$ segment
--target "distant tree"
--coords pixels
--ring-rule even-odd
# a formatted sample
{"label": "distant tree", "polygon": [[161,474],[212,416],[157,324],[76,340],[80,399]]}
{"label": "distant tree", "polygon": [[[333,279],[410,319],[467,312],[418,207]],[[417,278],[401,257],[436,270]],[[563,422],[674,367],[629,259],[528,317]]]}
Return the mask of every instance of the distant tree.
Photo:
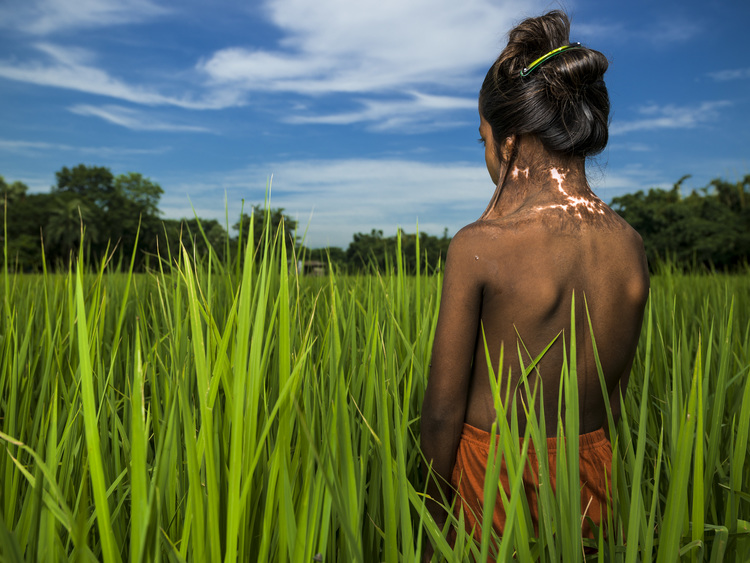
{"label": "distant tree", "polygon": [[58,197],[55,208],[48,217],[45,233],[47,243],[53,255],[57,256],[66,261],[71,252],[76,253],[79,249],[82,233],[85,227],[86,240],[94,243],[98,241],[98,233],[96,221],[92,220],[95,213],[93,204],[85,199],[78,197]]}
{"label": "distant tree", "polygon": [[[55,203],[55,198],[50,194],[25,194],[21,199],[9,200],[7,209],[5,213],[6,219],[5,227],[8,237],[8,256],[10,265],[24,271],[36,271],[42,269],[42,231],[54,210],[58,207]],[[48,260],[55,262],[54,251],[47,244],[46,251]],[[0,240],[4,238],[5,231],[0,229]]]}
{"label": "distant tree", "polygon": [[80,241],[80,222],[82,217],[86,230],[84,244],[94,260],[103,259],[105,251],[114,252],[116,262],[128,264],[138,237],[139,252],[135,254],[137,269],[148,254],[155,254],[157,250],[157,238],[161,231],[158,204],[163,191],[158,184],[136,172],[131,172],[114,176],[107,167],[79,165],[72,168],[64,167],[56,173],[57,185],[52,189],[58,203],[56,211],[48,217],[47,228],[50,241],[58,245],[56,249],[63,258],[72,250],[71,245],[77,247]]}
{"label": "distant tree", "polygon": [[750,209],[750,174],[747,174],[742,180],[732,183],[719,178],[712,180],[706,189],[708,193],[713,189],[720,203],[735,212],[740,214],[747,213]]}
{"label": "distant tree", "polygon": [[387,265],[394,256],[389,256],[388,245],[388,241],[383,236],[383,231],[379,229],[372,229],[369,234],[361,233],[354,233],[352,242],[349,245],[346,251],[347,262],[351,268],[358,270],[364,270],[375,269],[381,271],[385,271]]}
{"label": "distant tree", "polygon": [[7,232],[7,244],[9,264],[13,269],[31,270],[30,265],[35,264],[41,265],[40,228],[43,220],[45,205],[39,205],[39,200],[45,198],[39,195],[27,195],[28,189],[27,185],[19,181],[8,183],[0,175],[0,215],[5,221],[4,226],[0,231],[0,256],[4,250],[6,245],[5,236]]}
{"label": "distant tree", "polygon": [[147,216],[157,217],[160,213],[158,205],[163,192],[163,190],[159,184],[153,182],[148,178],[144,178],[140,173],[131,172],[116,176],[113,183],[115,193],[135,205],[139,212]]}
{"label": "distant tree", "polygon": [[[266,231],[266,223],[267,217],[270,221],[269,230],[272,240],[279,233],[283,234],[288,256],[292,257],[292,250],[297,246],[297,238],[295,234],[297,223],[294,219],[284,214],[284,208],[274,208],[267,211],[258,205],[253,205],[251,214],[243,213],[238,222],[234,224],[232,228],[239,234],[235,242],[241,235],[243,246],[248,239],[250,230],[251,216],[253,224],[253,238],[256,248],[264,239],[264,235]],[[280,227],[283,222],[283,232],[280,231]]]}
{"label": "distant tree", "polygon": [[180,258],[183,246],[191,258],[198,258],[208,253],[209,244],[218,260],[224,260],[226,256],[226,250],[228,239],[228,234],[222,225],[217,220],[211,219],[194,219],[166,219],[161,222],[161,231],[158,236],[158,253],[162,260],[171,256],[173,260]]}
{"label": "distant tree", "polygon": [[101,209],[106,209],[115,191],[114,177],[108,168],[97,166],[87,166],[82,163],[71,169],[64,167],[56,173],[57,182],[55,190],[59,192],[70,193],[75,195],[82,199],[87,200]]}
{"label": "distant tree", "polygon": [[[51,238],[59,244],[60,258],[67,263],[67,256],[70,251],[77,249],[81,228],[80,222],[82,216],[86,230],[86,236],[84,243],[87,253],[95,260],[103,259],[107,248],[118,241],[113,232],[119,228],[119,224],[107,215],[110,209],[119,209],[115,197],[114,177],[109,169],[104,167],[80,164],[72,168],[64,167],[56,173],[57,184],[53,188],[52,193],[56,198],[58,210],[53,216],[49,217],[49,226],[52,230]],[[60,229],[70,229],[66,234],[62,233]],[[72,248],[71,243],[77,248]]]}
{"label": "distant tree", "polygon": [[158,204],[163,191],[159,184],[155,183],[138,173],[131,172],[114,177],[113,181],[114,191],[110,199],[110,204],[105,212],[109,227],[107,235],[112,244],[118,244],[119,258],[125,261],[130,259],[138,235],[138,252],[136,256],[137,266],[144,260],[146,254],[155,254],[157,250],[157,238],[161,230]]}
{"label": "distant tree", "polygon": [[390,266],[395,266],[398,254],[398,236],[401,236],[401,259],[406,272],[411,273],[416,272],[417,263],[419,259],[420,270],[424,272],[433,271],[439,263],[444,261],[450,241],[446,228],[441,239],[423,232],[419,233],[419,246],[417,255],[417,235],[401,231],[394,236],[384,238],[382,230],[373,229],[369,234],[361,233],[354,234],[346,252],[347,263],[350,270],[357,271],[376,269],[383,271]]}
{"label": "distant tree", "polygon": [[[423,232],[419,232],[419,245],[417,245],[417,235],[413,234],[401,233],[401,251],[406,271],[413,274],[416,270],[417,260],[419,260],[420,267],[420,271],[425,272],[434,271],[438,266],[444,263],[450,241],[446,228],[441,238],[436,237]],[[396,241],[394,236],[393,244],[395,245]]]}
{"label": "distant tree", "polygon": [[[165,258],[170,250],[177,257],[182,233],[190,250],[200,254],[206,251],[205,242],[194,237],[200,234],[196,220],[161,222],[158,204],[163,191],[158,184],[138,173],[132,172],[115,176],[105,167],[80,164],[71,168],[63,167],[56,174],[56,183],[48,194],[27,194],[27,187],[20,182],[8,183],[0,176],[0,205],[4,206],[7,197],[8,208],[6,225],[9,261],[20,269],[34,271],[42,268],[42,240],[48,265],[67,265],[71,252],[77,252],[81,242],[82,226],[85,233],[83,242],[86,257],[95,262],[105,259],[105,251],[114,252],[114,264],[128,265],[138,236],[138,248],[135,267],[139,270],[160,251]],[[210,242],[222,256],[226,252],[227,233],[217,221],[202,221]],[[0,234],[0,242],[4,243],[5,229]]]}
{"label": "distant tree", "polygon": [[0,207],[4,206],[6,202],[10,205],[23,200],[28,190],[28,186],[20,181],[16,181],[11,184],[7,184],[4,178],[0,175]]}

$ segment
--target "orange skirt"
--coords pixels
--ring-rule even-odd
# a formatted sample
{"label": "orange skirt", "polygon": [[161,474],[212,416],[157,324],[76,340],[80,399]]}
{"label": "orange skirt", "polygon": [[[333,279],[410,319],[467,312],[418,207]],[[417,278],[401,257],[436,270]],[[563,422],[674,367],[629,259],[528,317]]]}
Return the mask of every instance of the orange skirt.
{"label": "orange skirt", "polygon": [[[455,509],[456,516],[463,505],[466,528],[470,532],[482,516],[485,472],[490,449],[490,433],[465,423],[458,448],[452,476],[452,485],[457,492],[460,502],[456,502]],[[602,428],[593,432],[579,436],[579,468],[581,492],[581,513],[584,517],[581,526],[582,537],[593,538],[593,533],[586,517],[598,526],[606,509],[607,498],[606,483],[611,487],[611,473],[612,453],[611,446]],[[538,534],[538,522],[539,516],[537,504],[538,472],[538,462],[535,451],[529,446],[528,459],[523,472],[523,486],[528,502],[535,534]],[[554,492],[556,486],[557,448],[557,438],[547,438],[548,459],[551,485]],[[498,493],[496,500],[493,518],[494,532],[502,536],[506,518],[501,497]],[[501,464],[500,481],[507,495],[510,496],[510,486],[504,458]],[[474,531],[475,540],[480,540],[480,525]]]}

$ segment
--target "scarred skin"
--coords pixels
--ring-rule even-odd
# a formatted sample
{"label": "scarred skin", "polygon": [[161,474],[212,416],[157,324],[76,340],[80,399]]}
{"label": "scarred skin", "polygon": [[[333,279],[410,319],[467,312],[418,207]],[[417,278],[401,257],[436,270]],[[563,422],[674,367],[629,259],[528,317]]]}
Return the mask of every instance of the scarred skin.
{"label": "scarred skin", "polygon": [[[625,389],[638,340],[650,281],[641,237],[591,191],[586,180],[584,159],[552,153],[534,136],[510,136],[497,151],[490,126],[481,118],[479,131],[485,143],[487,168],[497,188],[484,214],[475,222],[463,228],[453,238],[447,256],[439,317],[434,341],[430,374],[422,408],[421,425],[421,448],[439,479],[429,482],[428,495],[440,499],[439,485],[447,499],[451,498],[450,478],[464,422],[489,432],[496,415],[489,381],[482,329],[496,370],[504,346],[503,378],[510,372],[511,389],[515,389],[520,373],[517,345],[519,334],[529,354],[522,357],[526,366],[560,333],[560,337],[540,362],[547,436],[554,436],[557,430],[559,381],[563,360],[563,338],[569,350],[571,297],[575,292],[580,434],[595,431],[606,424],[606,408],[597,372],[584,303],[587,303],[614,416],[619,418],[619,392]],[[428,502],[428,508],[440,526],[448,517],[438,503]],[[519,408],[519,433],[525,429],[524,409]]]}

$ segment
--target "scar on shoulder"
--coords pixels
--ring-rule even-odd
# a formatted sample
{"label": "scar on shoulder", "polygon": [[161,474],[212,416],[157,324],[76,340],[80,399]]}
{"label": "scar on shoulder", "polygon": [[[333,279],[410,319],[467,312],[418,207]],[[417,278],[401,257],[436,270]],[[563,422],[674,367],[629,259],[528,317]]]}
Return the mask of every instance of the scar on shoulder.
{"label": "scar on shoulder", "polygon": [[604,205],[595,195],[593,198],[580,197],[576,197],[569,194],[564,187],[564,181],[566,174],[560,171],[556,168],[552,168],[550,171],[551,178],[557,182],[559,191],[565,198],[565,203],[542,206],[535,208],[536,211],[542,211],[548,209],[557,209],[574,212],[577,218],[582,219],[581,211],[585,211],[591,213],[605,214]]}
{"label": "scar on shoulder", "polygon": [[560,171],[556,168],[551,168],[550,173],[552,179],[556,180],[558,184],[558,190],[563,194],[567,196],[567,192],[563,189],[563,182],[565,178],[566,174]]}

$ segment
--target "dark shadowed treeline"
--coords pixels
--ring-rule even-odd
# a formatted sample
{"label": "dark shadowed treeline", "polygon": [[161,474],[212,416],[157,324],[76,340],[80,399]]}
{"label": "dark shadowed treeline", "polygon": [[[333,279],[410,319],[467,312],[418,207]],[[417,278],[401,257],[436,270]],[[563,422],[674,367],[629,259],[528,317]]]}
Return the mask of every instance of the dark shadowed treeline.
{"label": "dark shadowed treeline", "polygon": [[[352,240],[346,250],[336,247],[313,249],[304,249],[304,259],[326,263],[330,262],[339,271],[352,273],[361,272],[371,273],[388,271],[399,268],[395,258],[401,256],[401,267],[409,274],[415,273],[418,265],[421,272],[432,273],[444,263],[450,241],[446,228],[441,238],[423,232],[411,234],[400,231],[393,236],[385,237],[382,230],[372,229],[369,234],[355,233]],[[420,256],[419,265],[416,256]]]}
{"label": "dark shadowed treeline", "polygon": [[675,265],[724,269],[734,269],[747,265],[750,255],[750,173],[741,180],[733,183],[720,179],[714,179],[705,187],[684,195],[681,189],[682,184],[689,176],[682,177],[671,190],[651,189],[646,193],[642,191],[614,198],[611,206],[640,233],[643,238],[649,262],[652,268],[666,260]]}
{"label": "dark shadowed treeline", "polygon": [[226,228],[216,219],[165,219],[160,217],[159,201],[163,191],[158,184],[134,172],[114,176],[108,168],[81,164],[71,169],[64,167],[56,173],[56,183],[49,193],[29,193],[26,185],[20,182],[7,183],[0,175],[0,203],[5,220],[5,230],[0,233],[0,243],[7,246],[8,265],[13,270],[31,272],[40,271],[45,263],[49,269],[67,269],[71,256],[77,256],[80,246],[91,265],[99,265],[103,259],[115,265],[122,264],[129,265],[132,256],[136,271],[157,266],[158,257],[167,259],[178,256],[182,244],[191,255],[205,256],[210,245],[221,260],[235,256],[240,237],[247,238],[249,233],[250,215],[254,216],[254,239],[259,241],[267,216],[271,222],[271,232],[276,233],[283,217],[284,229],[289,248],[293,245],[296,222],[283,215],[283,209],[273,210],[267,215],[260,206],[251,206],[249,214],[244,212],[234,226],[235,236],[230,236]]}
{"label": "dark shadowed treeline", "polygon": [[5,220],[5,230],[0,232],[0,244],[7,249],[9,268],[16,271],[39,272],[45,266],[51,270],[67,269],[71,256],[77,256],[80,246],[91,265],[96,266],[106,259],[112,266],[129,265],[133,256],[136,272],[157,266],[159,258],[171,261],[179,254],[182,244],[190,256],[205,257],[209,246],[213,248],[215,257],[224,262],[237,259],[240,242],[249,239],[251,226],[253,239],[258,245],[267,231],[272,236],[283,233],[288,256],[332,264],[338,271],[349,272],[384,270],[392,265],[400,243],[404,258],[402,265],[406,272],[416,272],[417,243],[421,257],[420,271],[433,271],[444,257],[450,240],[445,230],[441,239],[422,232],[418,235],[402,233],[398,236],[384,237],[383,232],[374,230],[369,234],[356,233],[346,252],[340,248],[309,249],[302,245],[296,233],[297,223],[280,208],[267,209],[252,204],[231,227],[231,232],[216,219],[165,219],[160,216],[159,201],[163,191],[158,184],[134,172],[114,176],[108,168],[80,164],[71,169],[64,167],[56,173],[56,183],[48,193],[29,193],[26,185],[21,182],[7,183],[0,175],[0,204]]}

